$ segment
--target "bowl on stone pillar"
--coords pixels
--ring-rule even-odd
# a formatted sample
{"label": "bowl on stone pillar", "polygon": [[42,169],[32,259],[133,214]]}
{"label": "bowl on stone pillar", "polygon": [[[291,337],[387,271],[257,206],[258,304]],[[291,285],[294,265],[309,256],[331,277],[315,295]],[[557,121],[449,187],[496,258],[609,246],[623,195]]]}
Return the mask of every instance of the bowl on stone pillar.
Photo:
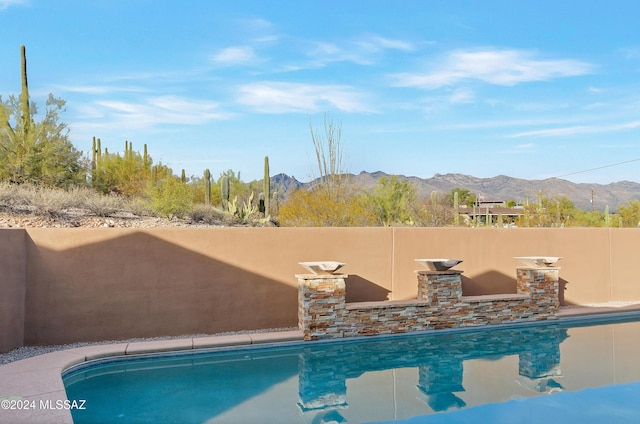
{"label": "bowl on stone pillar", "polygon": [[446,271],[464,261],[457,259],[446,259],[441,258],[437,259],[415,259],[415,261],[422,265],[431,271]]}
{"label": "bowl on stone pillar", "polygon": [[515,257],[513,258],[528,267],[533,268],[537,268],[554,267],[561,258],[562,257],[540,256],[526,256],[522,257]]}
{"label": "bowl on stone pillar", "polygon": [[310,273],[318,275],[332,275],[346,264],[341,262],[333,261],[313,261],[309,262],[300,262],[298,263],[310,272]]}

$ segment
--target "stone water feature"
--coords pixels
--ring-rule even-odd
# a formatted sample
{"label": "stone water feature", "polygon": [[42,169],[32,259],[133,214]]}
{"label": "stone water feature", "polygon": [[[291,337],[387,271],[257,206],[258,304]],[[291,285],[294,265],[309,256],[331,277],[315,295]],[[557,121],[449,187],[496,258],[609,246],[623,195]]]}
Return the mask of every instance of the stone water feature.
{"label": "stone water feature", "polygon": [[396,301],[346,303],[346,280],[349,275],[336,273],[345,263],[333,261],[299,263],[312,273],[296,275],[298,282],[298,321],[305,340],[400,333],[497,324],[557,319],[559,307],[559,268],[555,266],[560,257],[516,257],[524,265],[516,268],[517,294],[462,296],[461,270],[451,269],[463,261],[456,259],[416,259],[425,269],[417,270],[417,295],[415,299]]}

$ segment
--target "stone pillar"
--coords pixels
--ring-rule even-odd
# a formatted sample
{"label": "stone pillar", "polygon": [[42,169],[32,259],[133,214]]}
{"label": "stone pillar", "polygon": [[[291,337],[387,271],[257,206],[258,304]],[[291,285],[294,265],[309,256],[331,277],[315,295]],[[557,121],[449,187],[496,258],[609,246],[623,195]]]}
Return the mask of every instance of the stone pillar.
{"label": "stone pillar", "polygon": [[532,305],[540,309],[541,314],[546,313],[556,317],[559,309],[559,267],[542,267],[538,268],[524,267],[517,267],[517,293],[530,296]]}
{"label": "stone pillar", "polygon": [[461,275],[463,271],[458,270],[436,271],[421,271],[416,271],[418,280],[418,300],[427,300],[433,305],[447,305],[459,303],[461,301],[462,293]]}
{"label": "stone pillar", "polygon": [[325,275],[305,274],[296,276],[298,280],[298,319],[299,329],[304,333],[304,340],[315,340],[325,338],[339,338],[344,337],[343,332],[346,296],[345,283],[346,274],[333,274]]}

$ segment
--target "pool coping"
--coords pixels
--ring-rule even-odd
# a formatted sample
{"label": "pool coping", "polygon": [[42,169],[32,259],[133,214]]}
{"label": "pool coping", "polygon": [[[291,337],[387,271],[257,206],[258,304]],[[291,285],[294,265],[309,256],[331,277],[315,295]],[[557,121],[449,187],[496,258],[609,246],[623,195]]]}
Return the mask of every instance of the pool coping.
{"label": "pool coping", "polygon": [[[179,339],[130,342],[80,347],[58,351],[21,360],[0,366],[0,400],[14,400],[13,405],[22,408],[9,410],[0,407],[0,422],[10,422],[16,424],[74,424],[67,400],[62,374],[68,368],[88,361],[117,356],[148,354],[194,350],[237,347],[298,342],[303,342],[303,332],[295,330],[291,331],[198,337]],[[640,303],[621,307],[573,307],[561,308],[558,321],[584,320],[595,316],[610,317],[618,317],[640,312]]]}

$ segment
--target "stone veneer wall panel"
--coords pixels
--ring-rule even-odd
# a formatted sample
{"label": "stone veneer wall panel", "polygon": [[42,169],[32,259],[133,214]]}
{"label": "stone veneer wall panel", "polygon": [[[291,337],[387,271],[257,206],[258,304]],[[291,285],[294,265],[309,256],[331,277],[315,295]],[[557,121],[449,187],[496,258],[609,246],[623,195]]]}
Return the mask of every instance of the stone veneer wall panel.
{"label": "stone veneer wall panel", "polygon": [[367,302],[346,304],[344,295],[345,275],[298,276],[299,298],[299,327],[306,340],[390,334],[520,322],[557,319],[559,307],[558,296],[558,268],[533,269],[529,268],[517,268],[517,294],[481,296],[462,296],[461,283],[461,271],[456,270],[442,271],[421,271],[417,272],[418,286],[417,300],[411,301]]}

